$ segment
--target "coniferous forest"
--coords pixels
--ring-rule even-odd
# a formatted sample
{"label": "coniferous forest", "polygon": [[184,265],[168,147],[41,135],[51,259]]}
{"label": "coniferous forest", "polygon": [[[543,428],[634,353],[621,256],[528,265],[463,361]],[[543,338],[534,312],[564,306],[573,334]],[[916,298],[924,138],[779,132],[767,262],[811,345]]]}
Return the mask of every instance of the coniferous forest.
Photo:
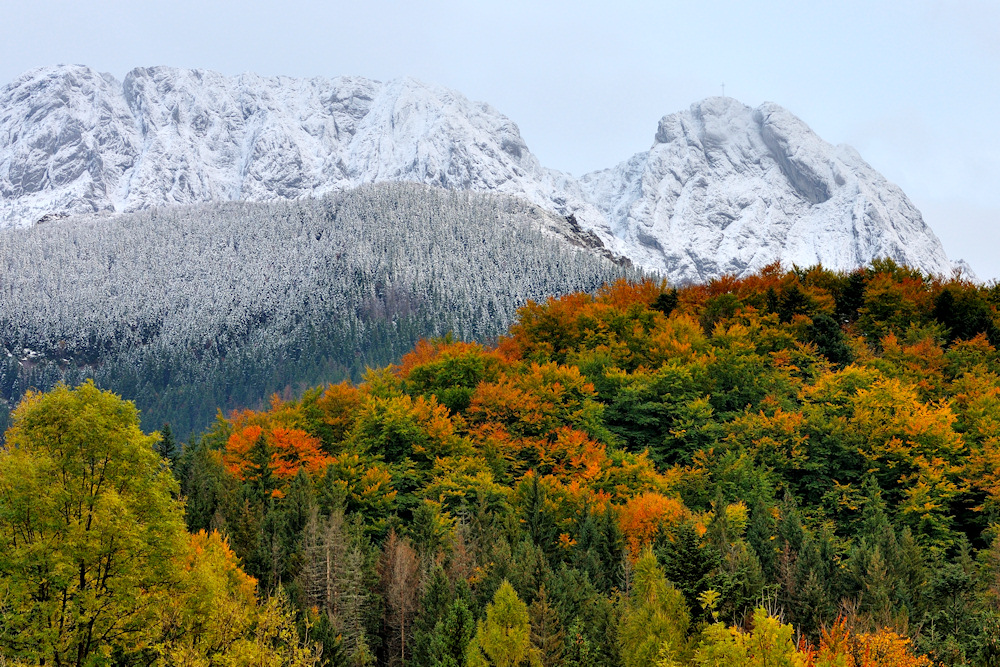
{"label": "coniferous forest", "polygon": [[566,222],[523,201],[499,195],[452,191],[411,184],[385,183],[333,194],[325,198],[263,203],[232,202],[155,209],[115,217],[97,216],[0,232],[0,433],[6,425],[8,413],[28,388],[49,389],[61,380],[73,386],[87,378],[136,402],[148,431],[169,423],[176,436],[183,439],[208,427],[218,410],[261,405],[275,391],[289,397],[319,383],[361,378],[366,368],[395,362],[421,338],[451,333],[462,339],[488,340],[506,330],[525,301],[575,291],[592,291],[616,278],[638,278],[640,273],[565,242]]}
{"label": "coniferous forest", "polygon": [[144,434],[134,405],[89,383],[27,393],[14,412],[0,459],[0,653],[9,665],[270,665],[865,666],[996,665],[1000,660],[1000,369],[999,288],[930,277],[886,260],[852,273],[771,267],[754,276],[674,289],[650,280],[616,281],[593,293],[577,292],[522,307],[508,333],[488,346],[447,335],[418,342],[397,364],[367,371],[360,383],[326,383],[255,410],[234,410],[183,445],[169,432]]}

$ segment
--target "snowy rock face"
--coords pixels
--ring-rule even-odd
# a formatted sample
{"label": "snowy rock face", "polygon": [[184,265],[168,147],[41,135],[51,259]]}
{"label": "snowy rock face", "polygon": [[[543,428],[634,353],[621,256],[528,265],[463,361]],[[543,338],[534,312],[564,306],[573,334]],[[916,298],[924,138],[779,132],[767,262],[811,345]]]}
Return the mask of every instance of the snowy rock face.
{"label": "snowy rock face", "polygon": [[601,226],[602,216],[578,194],[569,196],[560,176],[543,169],[527,148],[515,123],[485,104],[472,102],[452,91],[406,79],[384,83],[358,78],[315,79],[269,78],[248,74],[230,78],[214,72],[159,67],[134,69],[121,83],[81,65],[32,70],[0,91],[0,227],[32,225],[45,215],[132,211],[153,206],[224,200],[264,200],[313,196],[377,181],[410,181],[451,188],[495,191],[522,196],[551,210]]}
{"label": "snowy rock face", "polygon": [[120,84],[109,76],[103,76],[81,67],[36,70],[21,77],[17,82],[0,90],[0,226],[24,226],[44,214],[90,212],[112,208],[112,200],[122,184],[124,175],[132,171],[142,148],[142,138],[135,129],[132,113],[123,97]]}
{"label": "snowy rock face", "polygon": [[407,79],[383,83],[355,77],[299,79],[246,74],[234,78],[207,71],[159,67],[133,69],[122,82],[81,65],[32,70],[0,90],[0,227],[25,227],[61,214],[132,211],[157,206],[212,201],[313,197],[371,182],[410,181],[449,188],[499,192],[518,196],[568,219],[576,239],[660,272],[676,282],[704,280],[725,273],[749,273],[773,261],[851,269],[883,255],[933,273],[949,273],[952,267],[935,236],[903,193],[867,165],[851,148],[827,145],[794,116],[773,103],[752,110],[729,98],[711,98],[661,120],[652,149],[617,166],[579,179],[542,167],[526,146],[515,123],[486,104],[469,101],[457,92]]}
{"label": "snowy rock face", "polygon": [[752,109],[731,98],[715,97],[693,105],[690,110],[666,116],[660,122],[652,148],[611,169],[585,175],[580,181],[584,190],[605,215],[613,233],[636,264],[664,271],[674,281],[702,281],[725,273],[742,274],[753,272],[776,260],[805,267],[820,263],[835,270],[850,270],[883,256],[932,273],[949,274],[952,268],[939,241],[903,192],[875,171],[849,146],[832,146],[818,137],[799,119],[773,102]]}

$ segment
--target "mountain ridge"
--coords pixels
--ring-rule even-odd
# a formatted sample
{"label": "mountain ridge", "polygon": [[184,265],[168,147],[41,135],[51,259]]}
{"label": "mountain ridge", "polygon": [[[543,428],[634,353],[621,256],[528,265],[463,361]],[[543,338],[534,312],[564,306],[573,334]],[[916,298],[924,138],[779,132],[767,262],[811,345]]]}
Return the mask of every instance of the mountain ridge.
{"label": "mountain ridge", "polygon": [[709,98],[660,119],[651,148],[609,169],[574,177],[543,166],[527,147],[516,124],[487,103],[470,101],[458,92],[410,78],[381,82],[358,77],[316,78],[264,77],[249,73],[230,77],[211,71],[156,67],[134,69],[121,81],[81,65],[33,69],[0,90],[0,226],[28,226],[48,215],[131,211],[156,206],[212,201],[313,197],[371,182],[407,181],[463,190],[493,191],[522,198],[570,220],[604,248],[604,254],[624,257],[675,282],[701,281],[727,273],[746,274],[775,261],[850,270],[883,255],[934,274],[949,274],[955,267],[906,195],[865,163],[853,149],[828,145],[790,112],[771,102],[752,110],[731,98]]}
{"label": "mountain ridge", "polygon": [[[690,109],[662,117],[651,148],[610,169],[585,175],[580,179],[585,192],[599,203],[615,234],[634,250],[635,262],[697,282],[726,273],[746,275],[780,258],[784,263],[805,266],[819,264],[844,271],[864,264],[885,256],[935,274],[949,274],[953,269],[938,240],[904,193],[867,164],[854,149],[846,145],[834,146],[820,139],[805,123],[775,103],[765,103],[753,109],[732,98],[713,97],[691,105]],[[701,251],[692,255],[692,245]]]}

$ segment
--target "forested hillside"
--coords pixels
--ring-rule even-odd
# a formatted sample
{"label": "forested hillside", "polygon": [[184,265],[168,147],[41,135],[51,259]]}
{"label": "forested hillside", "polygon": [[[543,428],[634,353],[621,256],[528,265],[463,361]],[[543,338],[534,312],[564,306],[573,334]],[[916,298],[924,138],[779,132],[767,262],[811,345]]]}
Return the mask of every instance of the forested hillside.
{"label": "forested hillside", "polygon": [[125,216],[85,218],[0,233],[0,424],[27,387],[48,388],[61,378],[72,385],[87,377],[137,403],[149,431],[168,423],[181,438],[206,428],[219,408],[260,405],[273,391],[291,395],[320,382],[359,378],[366,368],[395,362],[422,337],[452,333],[460,339],[486,340],[506,330],[525,301],[578,290],[591,291],[610,280],[637,274],[566,241],[576,233],[567,222],[513,198],[402,184],[363,187],[318,200],[217,204],[152,210]]}
{"label": "forested hillside", "polygon": [[[484,665],[909,667],[996,664],[1000,658],[1000,395],[998,288],[932,278],[886,261],[849,274],[771,267],[756,275],[674,290],[653,282],[615,282],[594,294],[576,293],[523,307],[508,334],[492,346],[441,338],[421,342],[396,365],[368,372],[361,384],[326,384],[290,400],[275,396],[267,410],[232,412],[184,449],[166,438],[155,445],[177,478],[194,555],[187,571],[235,572],[235,560],[257,585],[256,615],[270,608],[283,630],[272,664]],[[215,614],[202,626],[185,610],[234,588],[204,589],[205,576],[165,608],[145,644],[117,644],[115,664],[145,664],[155,656],[166,664],[259,664],[228,655]],[[15,494],[20,446],[0,455],[0,553],[19,553],[19,525],[9,508],[31,503]],[[54,437],[46,422],[73,411],[32,409],[46,398],[34,394],[16,414],[14,443]],[[34,590],[14,587],[17,563],[5,555],[0,563],[8,610],[34,605]],[[23,615],[0,625],[0,650],[17,657]],[[34,553],[43,562],[51,543],[39,542]]]}

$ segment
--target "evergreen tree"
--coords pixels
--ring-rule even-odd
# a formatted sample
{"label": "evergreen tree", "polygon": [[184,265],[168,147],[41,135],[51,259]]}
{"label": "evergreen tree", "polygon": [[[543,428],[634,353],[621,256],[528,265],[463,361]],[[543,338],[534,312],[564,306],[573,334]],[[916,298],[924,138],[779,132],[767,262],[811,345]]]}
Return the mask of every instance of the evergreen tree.
{"label": "evergreen tree", "polygon": [[[220,453],[212,448],[203,438],[198,444],[185,448],[178,465],[181,476],[181,493],[186,499],[185,518],[189,531],[208,530],[219,527],[220,507],[224,501],[223,497],[227,492],[225,487],[228,482],[236,482],[226,472],[222,465]],[[230,490],[235,493],[235,489]]]}
{"label": "evergreen tree", "polygon": [[250,465],[243,477],[246,495],[252,504],[259,506],[268,506],[278,488],[278,483],[273,473],[273,459],[274,451],[263,431],[256,439],[250,451],[249,461]]}
{"label": "evergreen tree", "polygon": [[551,577],[551,569],[547,558],[542,548],[525,538],[516,545],[507,574],[510,582],[523,600],[529,605],[534,600],[538,592]]}
{"label": "evergreen tree", "polygon": [[790,611],[789,617],[801,631],[813,640],[818,639],[820,630],[834,614],[836,601],[831,590],[835,574],[831,570],[829,561],[825,560],[819,541],[811,535],[807,534],[796,564],[794,606]]}
{"label": "evergreen tree", "polygon": [[668,580],[680,591],[688,608],[697,608],[699,596],[703,591],[713,587],[713,574],[722,562],[721,555],[715,545],[698,535],[697,529],[693,522],[686,522],[677,526],[670,535],[659,542],[656,549],[657,559],[662,562],[662,570]]}
{"label": "evergreen tree", "polygon": [[468,667],[518,667],[522,665],[530,665],[534,667],[540,665],[540,658],[537,649],[531,644],[531,629],[527,605],[520,600],[509,582],[504,581],[498,589],[491,603],[487,606],[484,618],[478,622],[475,635],[468,645],[466,652],[466,663]]}
{"label": "evergreen tree", "polygon": [[620,664],[617,637],[618,614],[612,600],[600,594],[585,572],[572,568],[564,563],[551,579],[551,591],[547,586],[547,595],[558,612],[562,627],[567,628],[567,661],[577,660],[589,664],[612,666]]}
{"label": "evergreen tree", "polygon": [[678,290],[674,288],[666,291],[657,296],[656,300],[652,303],[652,308],[659,311],[668,317],[674,311],[677,306],[679,301]]}
{"label": "evergreen tree", "polygon": [[430,667],[461,667],[465,662],[466,651],[476,631],[475,620],[469,608],[471,596],[463,580],[457,587],[455,598],[444,618],[436,623],[428,650],[427,661],[422,663],[415,657],[414,664],[426,664]]}
{"label": "evergreen tree", "polygon": [[758,494],[750,505],[749,518],[747,528],[747,541],[756,554],[763,573],[766,578],[773,581],[776,577],[776,567],[777,559],[775,543],[775,538],[776,525],[770,509]]}
{"label": "evergreen tree", "polygon": [[521,496],[522,518],[526,532],[534,544],[542,548],[551,548],[554,542],[555,532],[555,527],[546,505],[546,492],[539,480],[539,476],[536,471],[532,471],[519,489]]}
{"label": "evergreen tree", "polygon": [[618,523],[611,508],[607,507],[597,513],[589,505],[585,508],[582,519],[579,523],[579,533],[573,553],[573,567],[586,572],[591,582],[603,593],[609,594],[617,583],[615,573],[623,547],[623,542]]}
{"label": "evergreen tree", "polygon": [[178,455],[176,443],[172,430],[169,423],[164,423],[161,429],[161,439],[157,444],[157,452],[163,459],[167,461],[170,467],[174,468]]}
{"label": "evergreen tree", "polygon": [[324,616],[333,636],[338,638],[338,645],[351,665],[365,665],[374,660],[366,624],[370,603],[369,584],[366,578],[366,564],[365,545],[357,530],[347,524],[342,510],[336,510],[325,518],[314,512],[307,522],[302,539],[302,563],[296,582],[307,608],[315,608]]}
{"label": "evergreen tree", "polygon": [[812,315],[812,323],[809,327],[808,334],[809,341],[816,345],[818,351],[832,363],[838,366],[843,366],[853,361],[854,355],[840,326],[834,318],[824,313],[817,313]]}
{"label": "evergreen tree", "polygon": [[300,468],[290,484],[285,495],[278,504],[278,511],[281,516],[281,523],[283,530],[281,551],[284,555],[281,580],[287,582],[293,582],[304,561],[303,546],[303,537],[307,525],[317,512],[317,504],[312,481],[304,469]]}
{"label": "evergreen tree", "polygon": [[412,627],[412,664],[431,664],[431,646],[435,637],[438,624],[442,623],[452,609],[453,597],[451,586],[446,574],[441,566],[435,566],[425,586]]}

